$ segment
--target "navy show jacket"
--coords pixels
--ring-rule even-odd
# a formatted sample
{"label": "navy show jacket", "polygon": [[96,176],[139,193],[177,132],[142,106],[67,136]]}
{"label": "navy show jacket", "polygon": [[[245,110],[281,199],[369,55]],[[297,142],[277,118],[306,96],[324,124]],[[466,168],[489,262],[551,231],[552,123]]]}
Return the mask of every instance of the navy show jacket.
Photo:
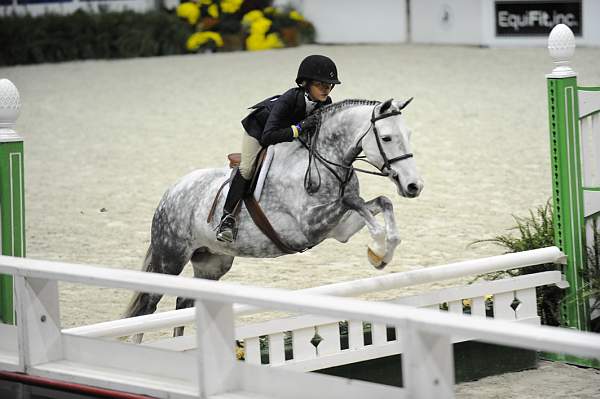
{"label": "navy show jacket", "polygon": [[[246,117],[241,122],[247,133],[258,140],[262,147],[266,147],[270,145],[293,140],[293,133],[291,126],[297,124],[307,116],[306,111],[305,90],[300,87],[295,87],[278,96],[274,96],[266,99],[249,108],[254,110]],[[324,102],[318,104],[316,109],[325,105],[331,104],[332,100],[329,96]]]}

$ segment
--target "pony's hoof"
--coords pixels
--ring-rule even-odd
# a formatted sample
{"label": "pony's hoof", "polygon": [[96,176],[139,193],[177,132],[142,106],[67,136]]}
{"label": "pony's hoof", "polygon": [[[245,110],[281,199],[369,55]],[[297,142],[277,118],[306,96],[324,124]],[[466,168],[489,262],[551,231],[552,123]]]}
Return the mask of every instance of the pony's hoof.
{"label": "pony's hoof", "polygon": [[381,269],[385,267],[387,263],[383,261],[383,256],[381,255],[377,255],[369,246],[368,249],[367,253],[369,261],[376,269]]}

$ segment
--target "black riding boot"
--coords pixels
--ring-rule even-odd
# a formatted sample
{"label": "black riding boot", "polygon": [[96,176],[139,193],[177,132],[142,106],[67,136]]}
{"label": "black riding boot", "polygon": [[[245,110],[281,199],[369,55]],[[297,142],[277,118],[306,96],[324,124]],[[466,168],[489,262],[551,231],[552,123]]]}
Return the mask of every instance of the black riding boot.
{"label": "black riding boot", "polygon": [[245,179],[244,179],[238,169],[231,181],[228,193],[223,210],[223,215],[217,230],[216,237],[218,241],[231,242],[235,241],[237,233],[236,221],[234,213],[240,201],[244,196],[251,182]]}

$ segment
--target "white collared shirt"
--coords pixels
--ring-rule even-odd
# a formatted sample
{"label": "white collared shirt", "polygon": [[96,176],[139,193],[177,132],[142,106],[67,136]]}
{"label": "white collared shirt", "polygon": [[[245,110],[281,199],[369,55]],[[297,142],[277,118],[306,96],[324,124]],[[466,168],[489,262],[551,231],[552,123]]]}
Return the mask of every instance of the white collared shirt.
{"label": "white collared shirt", "polygon": [[308,92],[305,92],[305,96],[304,94],[306,105],[306,115],[310,115],[314,110],[316,107],[318,103],[319,102],[313,101],[309,98]]}

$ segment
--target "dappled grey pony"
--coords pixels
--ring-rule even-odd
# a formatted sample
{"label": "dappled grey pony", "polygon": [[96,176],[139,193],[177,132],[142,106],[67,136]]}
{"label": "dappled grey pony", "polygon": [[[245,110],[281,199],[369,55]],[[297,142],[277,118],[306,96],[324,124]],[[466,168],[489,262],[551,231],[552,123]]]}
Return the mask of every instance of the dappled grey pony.
{"label": "dappled grey pony", "polygon": [[[364,158],[395,184],[399,195],[409,198],[417,197],[424,186],[417,172],[410,144],[410,130],[404,123],[401,112],[411,100],[400,102],[392,100],[382,102],[363,100],[345,100],[325,107],[317,111],[320,121],[314,134],[291,142],[274,145],[273,159],[261,195],[260,205],[280,238],[290,247],[299,251],[311,248],[330,237],[344,243],[366,225],[372,238],[368,248],[369,259],[376,268],[382,268],[391,261],[400,239],[395,222],[392,201],[383,195],[366,202],[360,195],[359,184],[353,162],[359,158]],[[277,257],[286,254],[258,229],[243,206],[240,211],[237,239],[232,243],[218,242],[215,237],[215,230],[221,215],[215,215],[211,223],[207,223],[207,217],[217,191],[230,174],[230,169],[221,168],[197,170],[183,177],[165,193],[155,212],[152,224],[151,241],[143,266],[144,271],[179,275],[188,261],[192,262],[195,277],[216,280],[229,271],[235,256],[264,258]],[[155,311],[162,295],[145,293],[136,293],[126,312],[127,317],[149,314]],[[178,297],[177,308],[192,307],[193,301]],[[373,216],[381,212],[385,223],[383,227]],[[217,204],[217,209],[222,209],[224,194]]]}

